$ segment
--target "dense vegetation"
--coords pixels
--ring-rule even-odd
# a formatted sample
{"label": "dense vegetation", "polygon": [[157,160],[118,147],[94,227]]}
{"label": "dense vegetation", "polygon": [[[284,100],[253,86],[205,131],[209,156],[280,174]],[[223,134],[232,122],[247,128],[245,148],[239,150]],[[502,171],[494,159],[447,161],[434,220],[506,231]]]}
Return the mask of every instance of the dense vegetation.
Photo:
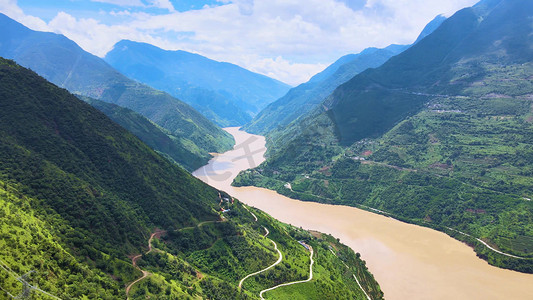
{"label": "dense vegetation", "polygon": [[[257,185],[272,188],[286,195],[300,199],[381,209],[402,220],[432,227],[446,232],[473,245],[480,256],[497,266],[533,273],[533,182],[531,178],[533,138],[533,84],[531,80],[533,55],[532,24],[533,4],[529,1],[499,1],[484,1],[474,7],[462,10],[446,21],[432,34],[379,68],[364,72],[338,88],[323,104],[328,109],[317,109],[303,119],[286,127],[281,138],[269,137],[269,160],[255,170],[242,173],[236,180],[237,185]],[[495,248],[526,259],[513,258],[496,253],[483,246],[475,238],[483,240]],[[448,228],[468,233],[470,238]],[[284,187],[287,182],[291,183],[291,189]]]}
{"label": "dense vegetation", "polygon": [[[31,295],[39,299],[53,298],[48,294],[65,299],[125,299],[127,285],[141,276],[141,269],[150,271],[150,276],[131,287],[129,298],[142,299],[151,295],[162,298],[256,299],[258,290],[280,281],[302,278],[308,269],[307,252],[296,239],[305,239],[316,248],[327,242],[314,239],[310,234],[279,222],[256,210],[259,222],[237,201],[228,201],[231,197],[208,186],[152,150],[132,134],[86,103],[12,61],[0,59],[0,236],[0,294],[24,297]],[[358,297],[363,293],[349,276],[354,272],[364,283],[366,291],[380,297],[379,287],[358,256],[349,249],[337,243],[338,256],[317,256],[317,268],[322,267],[324,276],[316,281],[318,295],[327,298],[334,294]],[[249,278],[241,291],[237,283],[246,274],[262,269],[277,259],[271,243],[263,236],[262,226],[268,227],[271,233],[268,237],[277,242],[286,259],[263,278]],[[148,240],[154,230],[158,234],[151,244],[153,251],[146,253]],[[142,269],[135,268],[131,258],[140,253],[145,255],[135,263]],[[338,268],[341,259],[350,267]],[[221,208],[232,209],[222,215]]]}
{"label": "dense vegetation", "polygon": [[195,160],[199,160],[206,163],[211,152],[221,152],[231,149],[233,142],[232,137],[187,104],[163,92],[154,89],[126,77],[111,67],[103,60],[85,51],[72,41],[61,35],[50,33],[33,31],[0,13],[0,26],[3,30],[0,40],[0,56],[12,59],[23,66],[30,68],[51,82],[74,93],[126,107],[146,117],[168,131],[181,144],[185,145],[196,156]]}
{"label": "dense vegetation", "polygon": [[[24,291],[23,282],[17,279],[23,275],[27,274],[23,280],[31,285],[36,286],[48,293],[62,297],[66,296],[90,299],[98,298],[103,299],[112,299],[122,297],[121,282],[128,282],[138,277],[140,273],[133,268],[130,263],[108,256],[99,260],[100,266],[94,267],[95,262],[85,263],[73,256],[61,238],[58,238],[56,230],[64,230],[73,234],[76,230],[66,225],[59,229],[52,228],[52,224],[42,220],[41,215],[35,208],[40,201],[25,196],[10,184],[4,181],[0,185],[0,230],[2,237],[0,241],[0,295],[7,298],[6,291],[16,297]],[[106,269],[113,270],[119,280],[113,280],[106,273]],[[50,299],[41,292],[35,290],[33,294],[39,299]],[[50,219],[57,219],[61,216],[51,214]]]}
{"label": "dense vegetation", "polygon": [[148,44],[124,40],[117,43],[105,58],[108,63],[127,76],[134,79],[166,92],[188,103],[211,120],[224,127],[231,126],[240,126],[248,122],[256,114],[268,104],[284,95],[290,87],[283,83],[263,75],[252,72],[233,64],[214,61],[200,55],[181,51],[167,51]]}
{"label": "dense vegetation", "polygon": [[80,98],[104,113],[111,119],[139,138],[139,139],[162,155],[177,163],[186,169],[191,172],[202,166],[211,156],[204,153],[191,143],[185,143],[183,139],[179,139],[172,135],[165,129],[152,122],[139,114],[129,109],[113,104],[81,96]]}
{"label": "dense vegetation", "polygon": [[[170,289],[149,289],[148,282],[135,288],[133,295],[143,297],[147,295],[161,297],[180,291],[190,295],[196,295],[199,291],[215,299],[256,299],[261,290],[283,283],[309,278],[309,252],[297,241],[304,241],[315,249],[314,280],[308,283],[284,287],[265,294],[266,299],[284,299],[296,297],[310,299],[365,299],[364,295],[353,278],[354,273],[371,296],[375,299],[380,299],[383,295],[373,276],[369,273],[363,260],[349,248],[341,244],[331,236],[308,232],[276,221],[262,212],[253,210],[259,221],[255,221],[250,212],[238,202],[224,202],[223,207],[230,210],[218,221],[202,223],[197,226],[168,230],[156,244],[157,250],[143,256],[142,267],[154,273],[162,275],[161,279]],[[238,282],[248,274],[265,268],[275,262],[278,256],[269,239],[275,241],[283,256],[283,262],[271,269],[245,280],[241,291],[237,288]],[[266,227],[269,231],[268,239],[264,237]]]}

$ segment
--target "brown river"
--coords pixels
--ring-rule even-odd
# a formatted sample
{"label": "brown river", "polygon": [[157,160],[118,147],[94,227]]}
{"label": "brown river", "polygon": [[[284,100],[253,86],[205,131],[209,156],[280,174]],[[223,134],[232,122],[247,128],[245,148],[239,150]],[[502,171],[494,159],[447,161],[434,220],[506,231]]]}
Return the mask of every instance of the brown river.
{"label": "brown river", "polygon": [[294,200],[266,189],[251,187],[232,187],[231,183],[240,171],[255,167],[264,161],[265,145],[264,137],[249,134],[234,128],[225,128],[236,139],[236,146],[234,150],[219,154],[206,165],[192,174],[210,185],[227,192],[246,204],[261,209],[280,221],[311,230],[332,234],[355,251],[360,253],[382,288],[386,299],[533,299],[533,275],[497,268],[478,258],[470,247],[438,231],[402,222],[352,207],[328,205]]}

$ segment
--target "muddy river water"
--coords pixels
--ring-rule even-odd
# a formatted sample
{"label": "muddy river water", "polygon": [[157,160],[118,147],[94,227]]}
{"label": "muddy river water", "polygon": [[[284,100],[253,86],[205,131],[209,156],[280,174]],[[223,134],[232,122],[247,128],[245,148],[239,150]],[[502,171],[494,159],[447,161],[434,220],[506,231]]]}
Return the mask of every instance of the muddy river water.
{"label": "muddy river water", "polygon": [[230,194],[246,204],[261,209],[280,221],[304,228],[331,234],[356,251],[360,253],[381,286],[386,299],[533,299],[533,275],[497,268],[478,258],[470,247],[438,231],[402,222],[352,207],[328,205],[294,200],[266,189],[251,187],[232,187],[231,183],[240,171],[255,167],[264,161],[265,141],[263,137],[246,133],[235,128],[225,128],[236,139],[236,146],[234,150],[219,154],[206,165],[192,174],[209,184]]}

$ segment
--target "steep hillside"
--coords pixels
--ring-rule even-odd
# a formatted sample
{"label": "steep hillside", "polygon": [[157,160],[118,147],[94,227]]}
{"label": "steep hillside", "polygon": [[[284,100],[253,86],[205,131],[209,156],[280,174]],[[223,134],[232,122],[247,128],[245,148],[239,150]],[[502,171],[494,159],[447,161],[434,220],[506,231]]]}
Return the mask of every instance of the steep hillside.
{"label": "steep hillside", "polygon": [[195,145],[202,151],[197,157],[205,162],[209,152],[218,152],[230,149],[233,142],[230,136],[188,105],[169,95],[129,79],[114,69],[101,59],[86,52],[73,42],[65,37],[57,34],[33,31],[27,28],[4,15],[0,13],[0,25],[3,30],[0,40],[0,56],[13,59],[23,66],[30,68],[42,76],[61,87],[65,88],[72,92],[129,108],[141,114],[167,130],[182,143]]}
{"label": "steep hillside", "polygon": [[283,83],[260,74],[254,73],[233,64],[215,61],[199,55],[182,51],[167,51],[148,44],[124,40],[116,44],[113,49],[106,55],[105,59],[108,63],[127,76],[166,92],[187,102],[210,119],[222,126],[239,126],[246,123],[268,104],[285,94],[290,87]]}
{"label": "steep hillside", "polygon": [[[50,243],[59,245],[68,253],[52,256],[63,270],[69,260],[86,266],[73,268],[83,275],[83,268],[96,270],[94,274],[109,273],[119,277],[118,281],[110,280],[108,276],[97,288],[109,291],[109,298],[121,292],[120,284],[135,276],[124,254],[138,251],[150,229],[155,226],[181,226],[194,224],[199,220],[211,220],[219,218],[210,207],[217,197],[217,193],[158,155],[127,131],[87,104],[29,71],[2,59],[0,65],[0,129],[1,135],[0,176],[5,183],[4,188],[16,195],[13,199],[24,203],[16,207],[44,223],[43,227],[52,234]],[[23,240],[28,250],[45,246],[39,244],[37,239]],[[44,268],[39,277],[56,270]],[[16,273],[25,269],[21,266],[17,268],[10,266]],[[8,236],[16,241],[15,234],[7,232]],[[70,284],[75,285],[78,279],[69,279]],[[7,259],[4,252],[2,259]],[[24,252],[19,255],[30,255]]]}
{"label": "steep hillside", "polygon": [[[272,188],[296,198],[374,208],[390,213],[396,218],[435,228],[474,245],[479,255],[494,265],[533,273],[533,215],[531,169],[532,128],[533,84],[531,80],[533,53],[532,23],[533,3],[523,0],[483,1],[478,5],[460,11],[446,21],[433,33],[379,68],[365,71],[339,87],[315,110],[297,123],[287,127],[267,162],[254,173],[242,174],[235,183],[240,185],[253,184]],[[484,246],[481,241],[508,254],[503,255]],[[282,188],[287,181],[291,183],[292,191]]]}
{"label": "steep hillside", "polygon": [[113,104],[86,97],[81,96],[81,99],[87,102],[105,114],[111,119],[139,138],[139,139],[162,155],[177,163],[186,169],[191,172],[202,166],[209,157],[204,155],[200,149],[191,143],[186,143],[181,139],[176,138],[165,129],[161,127],[139,114],[129,109]]}
{"label": "steep hillside", "polygon": [[309,80],[310,81],[292,89],[284,96],[269,105],[263,110],[248,124],[243,129],[249,132],[264,134],[277,129],[281,130],[291,122],[311,111],[321,103],[336,88],[343,83],[347,81],[357,74],[369,68],[377,67],[384,63],[391,57],[399,53],[407,48],[407,46],[392,45],[384,49],[370,48],[366,49],[358,54],[352,54],[342,57],[326,69]]}
{"label": "steep hillside", "polygon": [[[530,3],[521,8],[518,1],[505,1],[497,5],[484,10],[480,6],[462,10],[455,14],[453,19],[445,22],[431,35],[422,40],[418,44],[384,64],[381,68],[367,71],[339,87],[324,104],[336,125],[341,143],[347,145],[366,137],[375,137],[391,129],[393,125],[419,110],[434,95],[453,95],[480,96],[492,92],[483,90],[481,95],[475,95],[468,88],[495,74],[505,74],[507,65],[518,65],[531,61],[533,53],[530,47],[532,40],[529,18],[531,14]],[[525,94],[527,90],[516,90],[508,89],[500,92],[511,96]],[[489,88],[496,92],[505,87],[504,83],[493,82]]]}
{"label": "steep hillside", "polygon": [[[315,256],[316,280],[311,281],[305,290],[321,298],[361,298],[364,294],[352,276],[357,276],[366,292],[377,298],[382,298],[382,292],[358,255],[328,236],[317,238],[306,232],[281,223],[258,211],[255,217],[240,203],[225,193],[211,188],[156,153],[130,133],[93,107],[12,61],[0,59],[0,236],[0,297],[83,299],[144,299],[148,297],[174,299],[258,299],[258,292],[278,283],[299,280],[308,275],[311,259]],[[277,249],[283,253],[282,263],[260,276],[247,279],[240,290],[239,283],[246,275],[265,268],[278,259]],[[302,239],[316,251],[311,253],[297,241]],[[329,245],[338,249],[338,254],[329,252]],[[279,288],[280,297],[286,297],[286,292]],[[270,234],[265,237],[265,227]]]}

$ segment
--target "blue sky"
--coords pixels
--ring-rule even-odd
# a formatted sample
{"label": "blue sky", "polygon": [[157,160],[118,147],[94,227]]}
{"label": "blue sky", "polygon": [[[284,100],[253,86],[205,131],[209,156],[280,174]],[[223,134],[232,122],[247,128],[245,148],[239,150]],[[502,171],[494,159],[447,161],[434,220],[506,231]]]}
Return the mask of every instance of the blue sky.
{"label": "blue sky", "polygon": [[[144,12],[156,14],[165,13],[168,9],[155,6],[150,1],[142,0],[102,0],[98,1],[80,0],[19,0],[18,4],[26,13],[37,16],[48,22],[55,17],[59,9],[67,13],[81,17],[93,17],[97,15],[102,11],[110,11],[125,8],[133,12]],[[215,0],[170,0],[169,2],[177,12],[182,12],[201,9],[207,5],[211,7],[223,5],[225,3]]]}
{"label": "blue sky", "polygon": [[0,11],[34,30],[49,31],[63,34],[91,53],[103,57],[121,38],[150,43],[165,49],[195,52],[220,61],[227,61],[294,85],[304,82],[341,56],[350,53],[357,53],[368,47],[385,47],[390,44],[411,44],[424,26],[438,14],[450,15],[461,8],[473,5],[478,0],[45,0],[0,0]]}

